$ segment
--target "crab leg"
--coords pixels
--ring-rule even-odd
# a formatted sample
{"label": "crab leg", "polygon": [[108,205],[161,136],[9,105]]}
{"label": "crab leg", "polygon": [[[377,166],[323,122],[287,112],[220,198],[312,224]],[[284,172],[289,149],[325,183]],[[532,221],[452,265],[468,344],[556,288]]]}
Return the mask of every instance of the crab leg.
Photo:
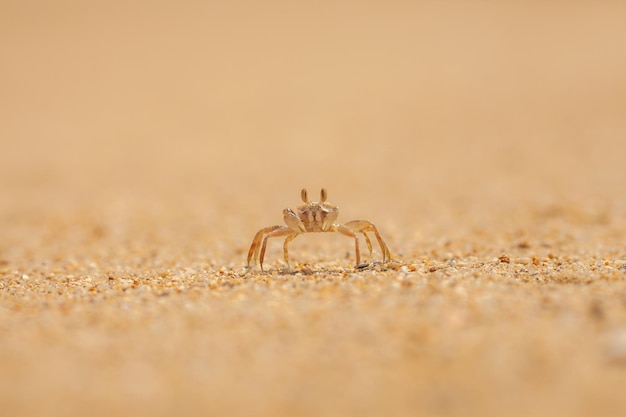
{"label": "crab leg", "polygon": [[297,234],[292,234],[294,235],[290,235],[285,239],[283,247],[284,251],[284,258],[289,268],[288,249],[288,244],[299,235]]}
{"label": "crab leg", "polygon": [[[344,226],[356,233],[363,233],[364,235],[368,232],[373,232],[381,248],[383,255],[383,262],[386,262],[387,260],[391,260],[391,255],[387,246],[380,235],[374,224],[368,221],[364,220],[353,220],[355,221],[346,222]],[[371,243],[369,246],[371,247]]]}
{"label": "crab leg", "polygon": [[368,236],[365,232],[362,232],[363,235],[365,239],[367,247],[368,247],[370,258],[372,255],[373,250],[371,242]]}
{"label": "crab leg", "polygon": [[263,228],[257,232],[254,238],[249,250],[247,260],[247,264],[249,268],[250,262],[254,256],[254,263],[257,264],[260,247],[260,244],[264,235],[272,232],[284,226],[277,225],[264,228]]}
{"label": "crab leg", "polygon": [[333,224],[330,231],[334,231],[342,234],[346,236],[354,238],[355,242],[356,263],[355,267],[359,267],[357,266],[360,265],[360,251],[359,247],[358,236],[349,228],[342,224],[337,225]]}
{"label": "crab leg", "polygon": [[260,252],[260,263],[261,271],[263,271],[263,262],[265,254],[268,239],[272,237],[287,236],[284,245],[284,253],[285,259],[288,264],[288,251],[287,246],[289,242],[295,238],[299,234],[290,228],[285,226],[281,226],[268,233],[264,236]]}

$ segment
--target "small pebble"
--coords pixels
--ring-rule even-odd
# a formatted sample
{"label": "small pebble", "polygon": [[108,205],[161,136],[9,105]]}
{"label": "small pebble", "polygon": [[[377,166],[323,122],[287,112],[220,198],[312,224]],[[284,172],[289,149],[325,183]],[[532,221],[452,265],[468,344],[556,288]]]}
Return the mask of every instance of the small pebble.
{"label": "small pebble", "polygon": [[507,255],[504,254],[499,257],[498,258],[499,262],[504,263],[510,263],[510,259],[508,255]]}

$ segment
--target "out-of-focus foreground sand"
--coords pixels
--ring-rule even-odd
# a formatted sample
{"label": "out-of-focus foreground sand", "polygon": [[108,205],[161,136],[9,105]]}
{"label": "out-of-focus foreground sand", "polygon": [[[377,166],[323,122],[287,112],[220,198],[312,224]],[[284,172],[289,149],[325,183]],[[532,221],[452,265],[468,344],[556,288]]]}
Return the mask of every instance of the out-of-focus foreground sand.
{"label": "out-of-focus foreground sand", "polygon": [[[545,416],[623,415],[626,408],[626,145],[626,3],[618,1],[478,2],[407,2],[5,1],[0,2],[0,414],[8,416],[104,416],[229,415],[252,416],[414,415]],[[355,272],[352,241],[340,235],[304,235],[290,245],[294,273],[285,273],[280,240],[271,241],[267,256],[268,274],[243,269],[249,244],[258,228],[282,222],[282,208],[298,206],[301,186],[316,196],[323,185],[342,210],[339,220],[369,219],[379,227],[397,262]]]}

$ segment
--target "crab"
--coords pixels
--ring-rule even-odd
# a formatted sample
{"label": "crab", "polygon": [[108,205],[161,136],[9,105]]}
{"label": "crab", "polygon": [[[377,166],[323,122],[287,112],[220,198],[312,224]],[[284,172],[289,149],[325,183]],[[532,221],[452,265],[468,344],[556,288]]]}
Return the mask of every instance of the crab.
{"label": "crab", "polygon": [[291,241],[301,234],[315,232],[336,232],[355,239],[356,269],[360,266],[360,254],[358,233],[362,233],[364,237],[371,256],[372,252],[372,245],[367,233],[373,232],[380,246],[384,263],[392,258],[388,248],[374,224],[366,220],[355,220],[342,224],[334,223],[339,213],[338,207],[327,202],[327,190],[322,188],[320,194],[320,200],[314,203],[308,199],[306,188],[301,190],[301,197],[305,204],[297,208],[297,213],[289,208],[283,209],[283,219],[286,225],[278,225],[262,228],[255,235],[249,250],[247,258],[247,266],[251,267],[252,258],[255,265],[258,261],[263,272],[263,262],[266,250],[268,239],[276,237],[286,237],[283,245],[284,257],[288,269],[290,268],[289,261],[288,246]]}

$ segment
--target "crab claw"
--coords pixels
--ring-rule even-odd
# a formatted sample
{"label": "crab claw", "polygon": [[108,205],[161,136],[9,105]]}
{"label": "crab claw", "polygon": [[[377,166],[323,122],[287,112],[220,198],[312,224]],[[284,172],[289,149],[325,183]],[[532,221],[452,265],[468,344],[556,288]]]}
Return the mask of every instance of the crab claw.
{"label": "crab claw", "polygon": [[297,232],[306,232],[306,228],[302,222],[293,210],[289,208],[283,209],[283,217],[284,221],[289,227],[291,229]]}

